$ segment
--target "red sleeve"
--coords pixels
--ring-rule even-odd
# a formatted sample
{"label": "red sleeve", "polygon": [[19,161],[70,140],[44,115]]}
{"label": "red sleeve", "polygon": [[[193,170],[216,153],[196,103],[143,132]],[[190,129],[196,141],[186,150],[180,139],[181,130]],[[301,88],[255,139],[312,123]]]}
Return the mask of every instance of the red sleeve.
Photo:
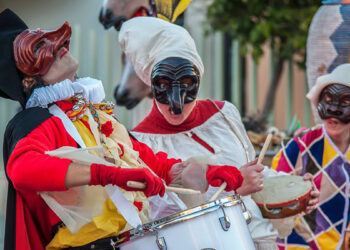
{"label": "red sleeve", "polygon": [[172,166],[176,163],[183,162],[179,159],[168,159],[168,155],[167,154],[163,152],[159,152],[155,154],[152,149],[145,144],[137,141],[131,138],[131,140],[133,144],[133,149],[139,152],[139,155],[142,161],[146,164],[160,177],[165,180],[168,185],[171,181],[171,179],[169,175],[169,172]]}
{"label": "red sleeve", "polygon": [[61,121],[56,117],[52,117],[40,125],[17,143],[9,159],[7,166],[7,173],[13,184],[17,190],[36,191],[59,191],[66,190],[65,183],[65,178],[67,170],[71,160],[52,157],[45,154],[45,151],[51,151],[63,146],[71,146],[75,147],[78,145],[75,142],[66,131]]}

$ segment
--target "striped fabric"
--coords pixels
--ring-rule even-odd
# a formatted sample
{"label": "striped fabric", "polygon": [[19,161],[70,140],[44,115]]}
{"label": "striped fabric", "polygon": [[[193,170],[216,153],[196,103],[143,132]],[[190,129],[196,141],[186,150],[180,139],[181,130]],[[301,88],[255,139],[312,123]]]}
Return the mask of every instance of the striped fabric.
{"label": "striped fabric", "polygon": [[167,21],[170,22],[174,23],[178,17],[178,16],[182,14],[188,6],[190,4],[191,0],[155,0],[155,2],[157,13],[157,17]]}
{"label": "striped fabric", "polygon": [[[306,61],[307,81],[310,90],[314,85],[317,78],[322,75],[332,72],[334,68],[341,64],[349,62],[350,48],[350,0],[325,0],[314,16],[310,26],[307,41],[307,57]],[[322,123],[318,116],[317,110],[313,108],[313,113],[317,123]]]}
{"label": "striped fabric", "polygon": [[350,2],[349,0],[323,0],[322,3],[323,4],[349,4]]}
{"label": "striped fabric", "polygon": [[272,168],[280,171],[302,175],[308,172],[314,176],[314,184],[320,192],[320,199],[319,206],[310,214],[297,217],[296,226],[293,230],[292,234],[286,239],[278,239],[279,249],[336,249],[341,246],[343,239],[346,226],[349,220],[349,199],[350,149],[344,154],[341,153],[326,133],[323,127],[320,126],[312,129],[300,138],[295,138],[288,143],[286,147],[279,152],[275,157],[273,161]]}

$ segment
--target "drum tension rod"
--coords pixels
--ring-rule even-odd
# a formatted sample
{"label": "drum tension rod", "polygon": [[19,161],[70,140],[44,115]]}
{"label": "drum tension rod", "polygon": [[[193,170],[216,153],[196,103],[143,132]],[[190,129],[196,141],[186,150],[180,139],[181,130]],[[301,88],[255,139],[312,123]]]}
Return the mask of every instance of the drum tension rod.
{"label": "drum tension rod", "polygon": [[250,223],[252,218],[251,213],[247,210],[244,202],[242,201],[240,204],[242,209],[242,213],[247,224],[249,224]]}
{"label": "drum tension rod", "polygon": [[227,217],[225,212],[223,206],[220,206],[220,207],[222,211],[224,216],[219,218],[219,220],[223,230],[226,231],[228,231],[230,227],[231,224],[229,218]]}
{"label": "drum tension rod", "polygon": [[164,237],[159,237],[158,232],[159,231],[155,230],[154,231],[156,235],[156,243],[159,249],[160,250],[167,250],[167,247],[166,242]]}

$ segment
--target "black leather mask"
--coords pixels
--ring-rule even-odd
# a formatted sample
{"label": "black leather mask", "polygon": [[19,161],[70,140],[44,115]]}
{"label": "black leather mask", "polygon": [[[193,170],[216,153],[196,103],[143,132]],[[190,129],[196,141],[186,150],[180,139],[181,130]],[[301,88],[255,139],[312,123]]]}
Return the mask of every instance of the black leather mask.
{"label": "black leather mask", "polygon": [[319,98],[318,108],[318,112],[320,116],[323,120],[331,118],[335,118],[346,124],[350,122],[350,88],[341,84],[333,84],[329,85],[323,89]]}
{"label": "black leather mask", "polygon": [[189,103],[195,100],[197,96],[200,82],[200,76],[197,69],[193,63],[186,59],[175,57],[170,57],[159,62],[153,67],[151,75],[152,91],[155,98],[159,103],[171,105],[170,106],[174,114],[178,115],[182,113],[183,106],[185,103]]}

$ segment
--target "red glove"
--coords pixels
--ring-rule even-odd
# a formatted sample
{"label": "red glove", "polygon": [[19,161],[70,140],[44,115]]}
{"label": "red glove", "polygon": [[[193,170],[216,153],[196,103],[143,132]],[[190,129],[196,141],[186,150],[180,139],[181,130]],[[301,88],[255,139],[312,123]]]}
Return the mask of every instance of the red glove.
{"label": "red glove", "polygon": [[[151,173],[151,171],[145,168],[135,168],[133,169],[116,167],[112,167],[100,164],[92,164],[90,168],[91,174],[89,185],[100,185],[104,186],[109,184],[116,185],[128,191],[142,191],[147,197],[159,194],[160,196],[164,196],[165,191],[165,187],[161,179]],[[145,189],[140,189],[128,187],[127,184],[128,181],[136,181],[145,183],[147,185]]]}
{"label": "red glove", "polygon": [[209,185],[216,187],[218,187],[224,182],[228,183],[227,184],[225,191],[230,191],[234,190],[235,191],[241,186],[243,182],[243,178],[240,172],[236,167],[224,165],[225,166],[213,166],[209,165],[208,168],[206,175]]}

